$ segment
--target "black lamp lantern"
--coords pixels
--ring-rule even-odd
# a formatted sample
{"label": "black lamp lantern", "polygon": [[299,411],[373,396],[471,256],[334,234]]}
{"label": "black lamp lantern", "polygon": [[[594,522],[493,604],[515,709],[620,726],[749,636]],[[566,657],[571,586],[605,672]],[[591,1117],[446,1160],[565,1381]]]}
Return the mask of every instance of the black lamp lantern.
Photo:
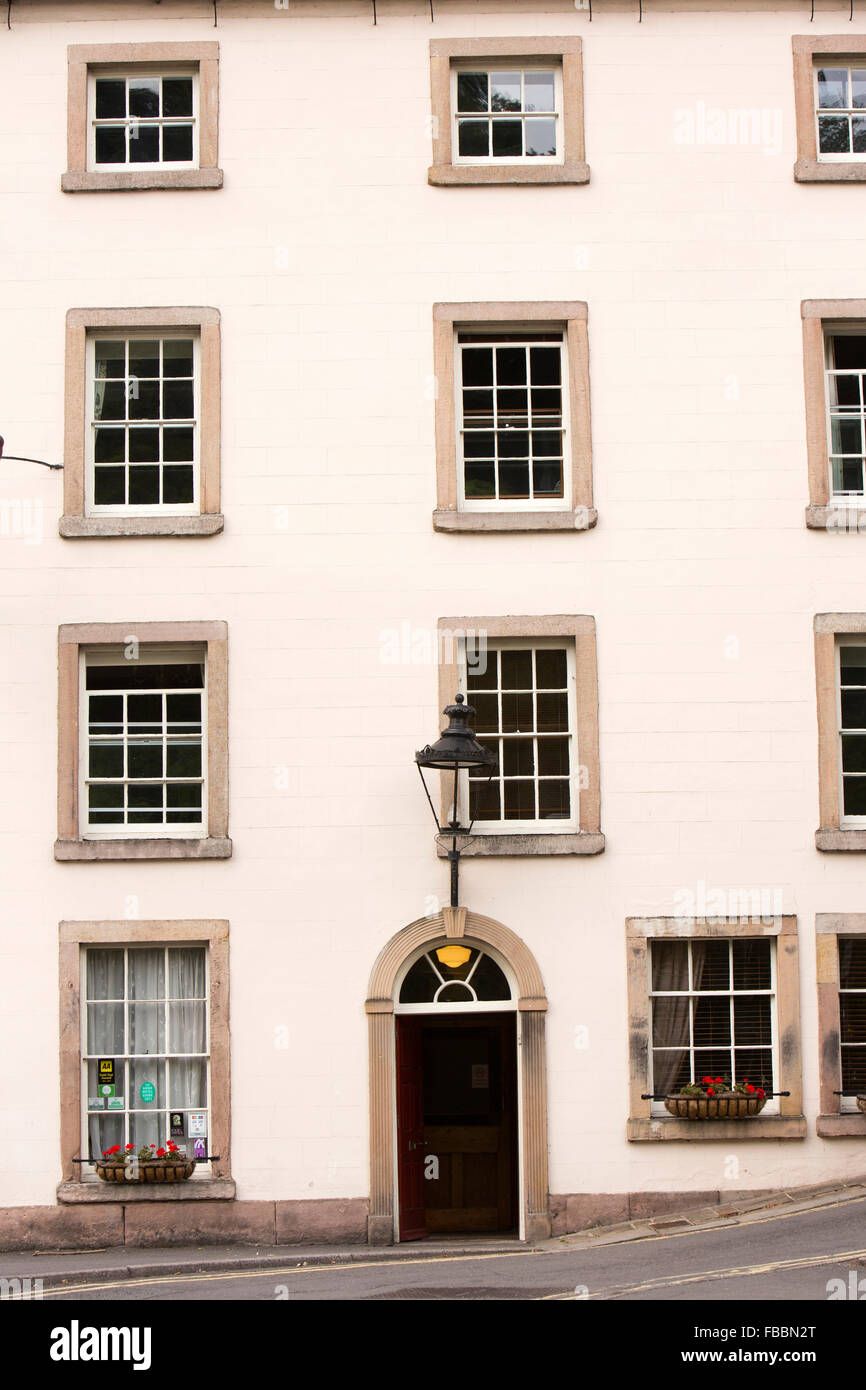
{"label": "black lamp lantern", "polygon": [[[497,769],[497,758],[495,752],[479,743],[468,726],[470,719],[474,719],[475,709],[465,703],[465,696],[458,694],[453,705],[448,706],[444,711],[450,722],[436,742],[415,753],[415,760],[439,834],[451,834],[451,846],[447,854],[451,865],[451,906],[458,906],[458,870],[460,851],[457,846],[457,836],[471,833],[474,818],[466,828],[460,826],[458,811],[458,776],[461,771],[484,770],[488,772],[488,782]],[[442,827],[423,774],[423,768],[453,773],[452,819]]]}

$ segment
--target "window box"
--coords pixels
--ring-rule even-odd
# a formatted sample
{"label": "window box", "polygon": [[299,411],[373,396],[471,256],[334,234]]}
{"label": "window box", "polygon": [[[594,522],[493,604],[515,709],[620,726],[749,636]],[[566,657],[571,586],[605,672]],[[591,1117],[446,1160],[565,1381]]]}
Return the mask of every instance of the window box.
{"label": "window box", "polygon": [[[60,1055],[61,1134],[63,1176],[57,1196],[62,1203],[233,1198],[230,1157],[228,969],[228,922],[212,920],[181,921],[62,922],[59,928],[61,1004]],[[100,1182],[87,1158],[116,1143],[164,1143],[172,1137],[172,1111],[182,1116],[185,1133],[172,1140],[192,1155],[195,1141],[185,1117],[191,1112],[205,1116],[207,1161],[198,1163],[189,1181]],[[109,1058],[115,1066],[111,1109],[93,1097],[100,1059]]]}
{"label": "window box", "polygon": [[[795,916],[771,918],[632,918],[627,920],[630,1085],[630,1109],[626,1138],[636,1142],[709,1139],[805,1138],[805,1120],[802,1114],[797,927]],[[757,1079],[768,1094],[767,1113],[751,1116],[746,1127],[742,1117],[684,1118],[665,1115],[666,1100],[652,1100],[654,1094],[662,1096],[706,1073]],[[678,1096],[677,1100],[704,1100]]]}
{"label": "window box", "polygon": [[58,832],[54,857],[59,860],[171,858],[225,858],[231,855],[228,824],[227,685],[227,631],[225,623],[66,624],[59,630],[59,743]]}
{"label": "window box", "polygon": [[794,79],[798,158],[793,170],[797,182],[849,182],[866,180],[866,115],[860,103],[866,91],[866,36],[848,34],[793,37]]}
{"label": "window box", "polygon": [[437,508],[433,517],[434,529],[445,531],[481,531],[588,530],[597,524],[597,512],[593,506],[587,315],[586,303],[438,304],[434,306],[434,353],[437,388],[436,409]]}
{"label": "window box", "polygon": [[583,106],[582,39],[561,38],[512,38],[435,40],[430,43],[433,158],[427,181],[436,185],[588,183],[590,170],[585,161]]}
{"label": "window box", "polygon": [[[439,621],[439,705],[444,709],[459,689],[476,709],[476,737],[496,748],[500,768],[491,781],[464,778],[460,792],[462,824],[475,818],[474,829],[460,847],[465,856],[595,855],[603,851],[606,842],[601,832],[598,747],[598,699],[595,621],[588,615],[553,617],[510,617],[446,618]],[[443,779],[442,824],[450,819],[447,788]]]}
{"label": "window box", "polygon": [[824,1138],[866,1136],[866,1102],[862,1093],[866,1091],[866,914],[856,913],[827,914],[818,912],[816,919],[817,971],[820,1085],[820,1113],[817,1119],[817,1133]]}
{"label": "window box", "polygon": [[64,512],[58,530],[66,538],[214,535],[224,527],[220,507],[220,315],[214,308],[105,309],[72,309],[67,314],[66,347]]}
{"label": "window box", "polygon": [[676,1118],[690,1120],[742,1119],[757,1115],[765,1108],[766,1098],[739,1094],[718,1093],[714,1096],[704,1096],[676,1094],[665,1096],[664,1105],[668,1112]]}
{"label": "window box", "polygon": [[68,169],[60,181],[64,192],[220,188],[224,178],[218,166],[218,43],[71,45],[68,51]]}

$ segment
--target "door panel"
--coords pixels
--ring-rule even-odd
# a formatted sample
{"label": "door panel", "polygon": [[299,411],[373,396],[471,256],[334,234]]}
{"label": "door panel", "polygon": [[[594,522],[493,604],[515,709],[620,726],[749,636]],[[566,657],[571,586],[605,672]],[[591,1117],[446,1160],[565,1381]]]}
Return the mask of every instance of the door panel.
{"label": "door panel", "polygon": [[406,1241],[424,1238],[428,1235],[425,1219],[423,1074],[423,1065],[421,1019],[398,1017],[396,1021],[398,1190],[399,1200],[399,1240]]}

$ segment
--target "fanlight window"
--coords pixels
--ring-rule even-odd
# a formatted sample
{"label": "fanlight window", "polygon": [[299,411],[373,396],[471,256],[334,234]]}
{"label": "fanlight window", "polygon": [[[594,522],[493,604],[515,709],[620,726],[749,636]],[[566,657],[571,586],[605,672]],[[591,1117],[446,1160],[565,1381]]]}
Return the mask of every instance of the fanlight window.
{"label": "fanlight window", "polygon": [[419,958],[408,972],[400,990],[399,1004],[468,1004],[511,1000],[511,990],[505,974],[489,955],[475,948],[455,943],[433,949]]}

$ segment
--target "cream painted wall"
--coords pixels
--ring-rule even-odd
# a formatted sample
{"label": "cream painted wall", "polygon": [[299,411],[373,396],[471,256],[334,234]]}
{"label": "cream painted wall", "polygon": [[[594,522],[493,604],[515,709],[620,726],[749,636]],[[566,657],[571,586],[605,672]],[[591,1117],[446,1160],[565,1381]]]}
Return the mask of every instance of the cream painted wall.
{"label": "cream painted wall", "polygon": [[[59,919],[220,917],[230,919],[234,1169],[240,1198],[366,1195],[368,1188],[365,988],[383,942],[448,892],[411,756],[440,727],[432,665],[382,663],[383,630],[432,630],[445,613],[594,613],[598,626],[603,857],[465,862],[462,901],[514,929],[536,954],[549,991],[550,1184],[553,1193],[775,1186],[861,1172],[860,1140],[818,1140],[814,913],[865,910],[866,868],[860,856],[818,855],[813,613],[866,609],[866,539],[809,532],[799,301],[865,295],[862,187],[795,185],[791,35],[811,29],[802,4],[670,8],[596,5],[595,19],[571,7],[441,5],[433,27],[422,3],[381,7],[375,29],[367,6],[223,4],[217,31],[207,4],[15,5],[12,31],[0,34],[0,320],[3,349],[2,429],[8,452],[62,457],[64,312],[71,306],[213,304],[223,315],[223,534],[208,540],[61,541],[59,476],[24,464],[4,463],[2,497],[30,502],[34,533],[0,535],[0,829],[3,847],[0,1028],[0,1204],[51,1204],[58,1178],[57,925]],[[726,1144],[628,1145],[625,916],[671,913],[678,890],[708,886],[778,890],[800,924],[806,1142],[739,1145],[740,1178],[725,1177]],[[231,861],[207,863],[55,864],[56,627],[62,622],[225,618],[230,634]],[[434,301],[576,299],[588,301],[598,529],[588,534],[435,535],[431,307]],[[546,33],[583,36],[589,187],[429,188],[429,38]],[[222,191],[64,195],[67,44],[162,39],[220,40]],[[686,118],[710,107],[766,110],[769,147],[678,143]],[[839,5],[820,8],[813,31],[866,34],[866,19]],[[278,1026],[289,1026],[290,1050],[274,1047]],[[589,1028],[589,1049],[574,1048],[577,1026]]]}

